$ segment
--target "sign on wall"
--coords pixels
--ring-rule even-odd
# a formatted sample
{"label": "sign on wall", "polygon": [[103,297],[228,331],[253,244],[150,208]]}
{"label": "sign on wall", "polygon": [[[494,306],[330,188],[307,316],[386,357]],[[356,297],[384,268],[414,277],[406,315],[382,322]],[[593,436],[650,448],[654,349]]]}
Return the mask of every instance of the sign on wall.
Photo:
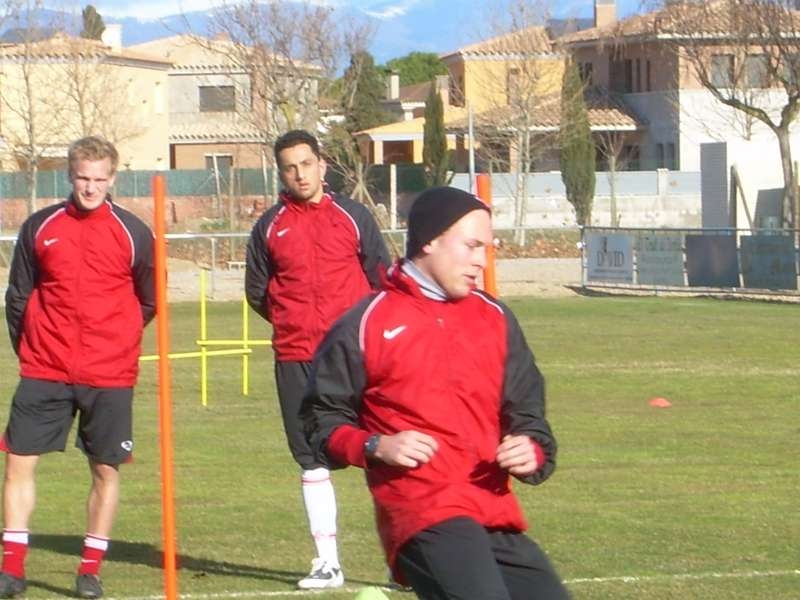
{"label": "sign on wall", "polygon": [[684,276],[683,236],[679,233],[662,233],[653,232],[639,234],[637,241],[637,282],[641,285],[679,286],[685,285]]}
{"label": "sign on wall", "polygon": [[796,268],[794,244],[791,236],[762,234],[742,237],[740,251],[741,256],[743,284],[749,288],[797,290],[797,272]]}
{"label": "sign on wall", "polygon": [[739,287],[739,268],[736,244],[736,237],[732,235],[710,234],[686,235],[686,262],[688,285],[696,287]]}
{"label": "sign on wall", "polygon": [[607,234],[588,232],[586,236],[587,281],[623,283],[633,283],[633,264],[632,239],[630,235],[622,234]]}

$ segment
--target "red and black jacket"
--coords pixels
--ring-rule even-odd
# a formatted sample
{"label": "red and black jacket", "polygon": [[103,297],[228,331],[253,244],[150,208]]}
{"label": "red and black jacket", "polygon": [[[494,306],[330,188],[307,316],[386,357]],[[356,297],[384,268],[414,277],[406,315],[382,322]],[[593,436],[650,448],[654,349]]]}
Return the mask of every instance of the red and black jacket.
{"label": "red and black jacket", "polygon": [[143,327],[155,315],[155,300],[152,232],[142,221],[108,199],[93,211],[82,211],[70,200],[37,211],[23,223],[16,242],[6,295],[6,317],[12,344],[19,357],[20,376],[97,387],[130,387],[136,383]]}
{"label": "red and black jacket", "polygon": [[[469,516],[485,526],[521,532],[528,526],[511,488],[509,474],[496,463],[496,449],[505,434],[528,435],[545,457],[541,467],[522,481],[536,485],[547,479],[555,468],[556,442],[545,416],[544,380],[515,317],[506,306],[478,290],[457,301],[437,301],[423,296],[416,282],[404,273],[398,264],[392,268],[385,290],[359,303],[334,325],[314,357],[308,391],[302,409],[307,434],[319,460],[333,468],[351,465],[366,467],[367,481],[374,499],[379,534],[391,565],[399,548],[419,531],[452,517]],[[365,464],[364,443],[371,433],[392,434],[407,430],[427,433],[436,439],[439,447],[430,462],[413,469],[396,468],[379,462]]]}
{"label": "red and black jacket", "polygon": [[273,325],[273,347],[277,360],[310,362],[321,339],[335,320],[373,289],[380,287],[382,275],[390,262],[384,242],[375,220],[364,205],[342,196],[325,194],[319,203],[297,202],[283,193],[279,202],[262,215],[253,228],[247,250],[245,282],[245,293],[250,306]]}

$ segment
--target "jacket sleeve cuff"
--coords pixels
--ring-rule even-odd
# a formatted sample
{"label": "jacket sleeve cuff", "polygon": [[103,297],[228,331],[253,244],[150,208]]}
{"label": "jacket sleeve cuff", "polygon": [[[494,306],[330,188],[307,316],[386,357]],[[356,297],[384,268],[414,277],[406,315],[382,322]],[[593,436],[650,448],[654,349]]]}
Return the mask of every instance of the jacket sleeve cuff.
{"label": "jacket sleeve cuff", "polygon": [[334,430],[328,439],[326,446],[326,453],[333,461],[340,464],[356,466],[364,468],[366,465],[366,458],[364,452],[364,446],[370,435],[369,432],[350,425],[342,425]]}
{"label": "jacket sleeve cuff", "polygon": [[536,463],[537,465],[536,470],[538,470],[545,464],[546,460],[546,456],[544,450],[541,445],[537,443],[533,438],[529,438],[535,454]]}

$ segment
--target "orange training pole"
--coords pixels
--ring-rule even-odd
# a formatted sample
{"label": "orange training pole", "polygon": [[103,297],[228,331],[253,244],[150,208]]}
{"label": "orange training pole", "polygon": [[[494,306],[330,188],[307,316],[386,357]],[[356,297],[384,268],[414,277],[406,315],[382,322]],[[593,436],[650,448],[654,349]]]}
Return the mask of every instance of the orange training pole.
{"label": "orange training pole", "polygon": [[176,549],[174,498],[171,376],[169,357],[169,321],[167,297],[165,186],[163,176],[155,175],[152,180],[154,198],[155,260],[157,314],[157,341],[158,351],[160,438],[161,460],[164,585],[166,600],[177,600]]}
{"label": "orange training pole", "polygon": [[[490,244],[487,250],[486,255],[487,263],[483,273],[484,290],[494,297],[498,297],[498,293],[496,283],[495,260],[495,249],[494,244]],[[477,196],[485,202],[491,208],[492,203],[491,184],[491,178],[489,174],[481,173],[476,176],[477,184]]]}

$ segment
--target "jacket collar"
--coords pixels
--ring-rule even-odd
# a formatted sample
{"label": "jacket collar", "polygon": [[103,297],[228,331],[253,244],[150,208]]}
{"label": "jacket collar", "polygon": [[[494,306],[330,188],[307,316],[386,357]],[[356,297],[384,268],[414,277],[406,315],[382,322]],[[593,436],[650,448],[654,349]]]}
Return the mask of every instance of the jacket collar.
{"label": "jacket collar", "polygon": [[74,194],[71,193],[65,204],[66,213],[78,219],[99,218],[110,214],[113,202],[110,195],[107,195],[105,201],[95,209],[87,211],[79,208],[75,202],[74,198]]}
{"label": "jacket collar", "polygon": [[[434,298],[426,294],[419,282],[410,274],[407,271],[409,260],[405,258],[400,258],[387,270],[385,286],[387,290],[394,291],[409,295],[419,300],[437,302],[438,304],[452,302],[448,299]],[[436,283],[430,282],[434,285]]]}
{"label": "jacket collar", "polygon": [[284,190],[279,194],[280,201],[289,209],[301,211],[307,211],[319,209],[330,205],[333,201],[331,194],[327,192],[325,192],[319,202],[315,203],[308,201],[299,201]]}

